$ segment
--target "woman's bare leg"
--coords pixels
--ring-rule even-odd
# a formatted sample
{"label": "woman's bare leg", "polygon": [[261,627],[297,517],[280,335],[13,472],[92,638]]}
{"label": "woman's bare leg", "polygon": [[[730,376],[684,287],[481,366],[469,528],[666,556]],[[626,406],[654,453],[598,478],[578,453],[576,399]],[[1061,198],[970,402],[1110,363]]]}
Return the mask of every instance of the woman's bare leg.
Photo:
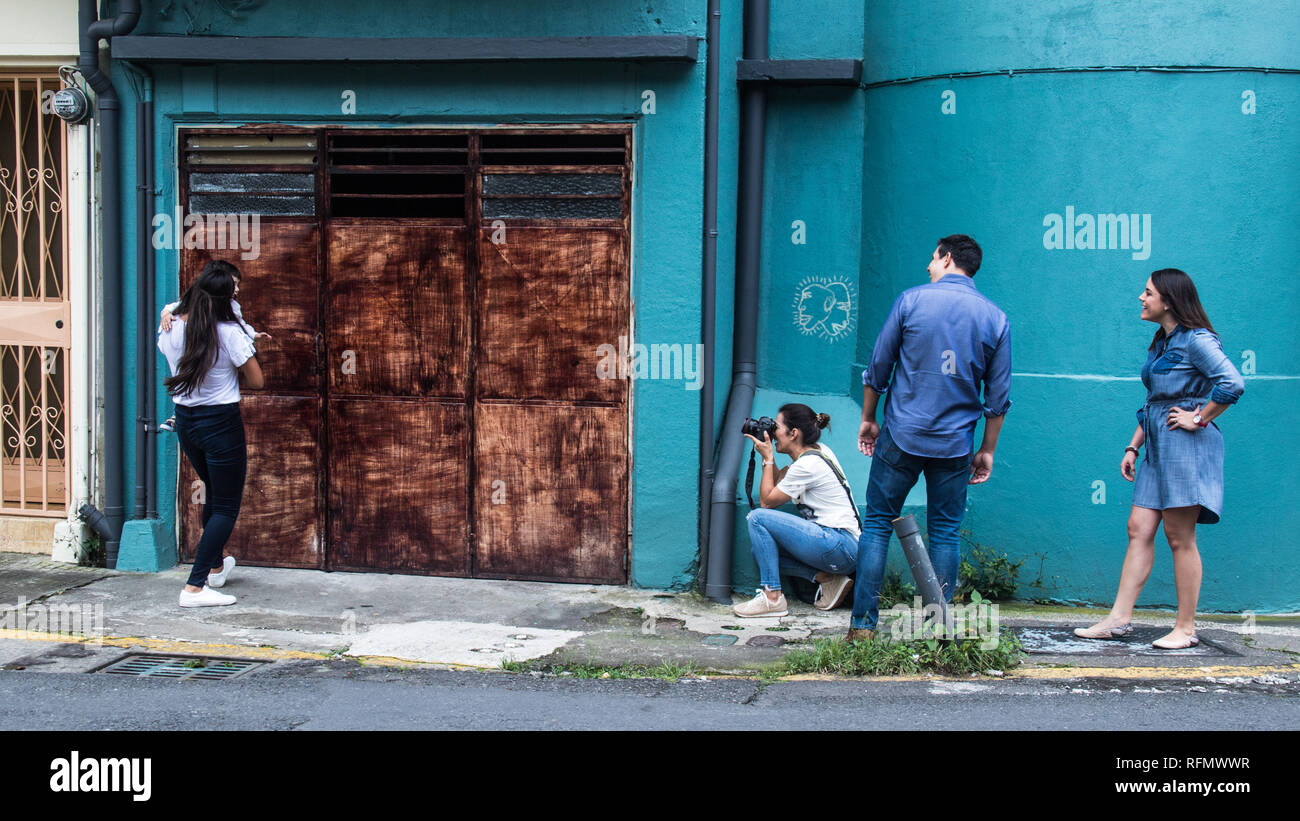
{"label": "woman's bare leg", "polygon": [[1195,528],[1200,506],[1165,509],[1163,516],[1166,537],[1172,551],[1178,603],[1176,622],[1174,630],[1162,639],[1172,643],[1195,635],[1195,617],[1202,577],[1202,565],[1196,542]]}
{"label": "woman's bare leg", "polygon": [[1161,511],[1133,506],[1127,524],[1128,546],[1114,603],[1108,616],[1088,629],[1094,630],[1125,625],[1131,621],[1133,608],[1153,566],[1154,556],[1154,540],[1161,521]]}

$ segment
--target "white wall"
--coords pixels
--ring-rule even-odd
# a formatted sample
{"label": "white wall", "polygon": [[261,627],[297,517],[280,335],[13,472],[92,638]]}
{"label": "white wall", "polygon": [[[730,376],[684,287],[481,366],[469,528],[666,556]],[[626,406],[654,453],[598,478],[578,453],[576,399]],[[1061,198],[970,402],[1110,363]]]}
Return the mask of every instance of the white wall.
{"label": "white wall", "polygon": [[75,63],[79,48],[77,26],[78,0],[0,0],[0,20],[6,21],[0,29],[0,65],[11,67],[44,66]]}

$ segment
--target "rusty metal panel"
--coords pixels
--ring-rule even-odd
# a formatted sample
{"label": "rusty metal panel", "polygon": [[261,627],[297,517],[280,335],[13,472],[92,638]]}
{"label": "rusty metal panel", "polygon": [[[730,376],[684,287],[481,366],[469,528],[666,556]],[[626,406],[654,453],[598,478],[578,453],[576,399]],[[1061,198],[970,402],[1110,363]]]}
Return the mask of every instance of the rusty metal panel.
{"label": "rusty metal panel", "polygon": [[[318,227],[313,221],[259,222],[258,257],[246,260],[241,259],[239,250],[207,250],[216,246],[207,233],[206,223],[201,229],[201,248],[186,250],[182,253],[181,292],[193,282],[209,259],[216,258],[232,262],[241,272],[240,290],[237,300],[249,325],[257,331],[271,334],[273,340],[258,344],[258,359],[265,376],[265,387],[259,392],[269,394],[318,392],[320,383],[318,346],[320,254]],[[238,236],[233,246],[227,229],[226,247],[237,248]]]}
{"label": "rusty metal panel", "polygon": [[625,231],[620,228],[484,227],[479,242],[477,396],[482,399],[530,399],[623,402],[626,397],[626,380],[598,376],[602,344],[619,348],[619,336],[628,329],[629,289]]}
{"label": "rusty metal panel", "polygon": [[331,399],[329,406],[329,569],[370,570],[466,576],[469,572],[468,524],[469,508],[468,428],[465,404],[423,400]]}
{"label": "rusty metal panel", "polygon": [[467,392],[470,343],[469,287],[466,228],[408,222],[384,222],[368,219],[351,221],[333,220],[327,231],[328,286],[327,293],[329,384],[331,393],[358,396],[464,397]]}
{"label": "rusty metal panel", "polygon": [[[226,550],[242,564],[285,567],[318,568],[324,567],[322,483],[321,478],[321,400],[317,397],[244,395],[241,406],[248,452],[247,475],[240,513]],[[182,453],[178,492],[181,526],[180,539],[182,560],[192,562],[201,532],[203,491],[188,460]]]}
{"label": "rusty metal panel", "polygon": [[476,576],[619,584],[626,582],[628,484],[626,443],[627,423],[626,408],[479,402],[475,407],[475,468]]}

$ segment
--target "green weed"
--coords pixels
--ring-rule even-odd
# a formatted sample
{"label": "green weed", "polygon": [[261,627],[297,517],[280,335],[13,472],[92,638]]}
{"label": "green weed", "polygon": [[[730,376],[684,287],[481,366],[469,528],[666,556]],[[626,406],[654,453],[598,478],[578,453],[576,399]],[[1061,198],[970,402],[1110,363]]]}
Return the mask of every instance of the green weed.
{"label": "green weed", "polygon": [[106,546],[103,539],[99,534],[92,531],[84,545],[78,562],[79,566],[107,568]]}
{"label": "green weed", "polygon": [[911,606],[918,589],[910,582],[904,582],[902,575],[895,570],[887,573],[882,583],[878,604],[879,610],[887,610],[900,603]]}
{"label": "green weed", "polygon": [[1005,600],[1013,597],[1017,588],[1017,579],[1023,560],[1012,561],[1007,554],[977,545],[972,545],[962,549],[962,557],[958,575],[958,585],[952,600],[959,603],[967,601],[970,593],[975,590],[982,592],[985,598],[995,601]]}

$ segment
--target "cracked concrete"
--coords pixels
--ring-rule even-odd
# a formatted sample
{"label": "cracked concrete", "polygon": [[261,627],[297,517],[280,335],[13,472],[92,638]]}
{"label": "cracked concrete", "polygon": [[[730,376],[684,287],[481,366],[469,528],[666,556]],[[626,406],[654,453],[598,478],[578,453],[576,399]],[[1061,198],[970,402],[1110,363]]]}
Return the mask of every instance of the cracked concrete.
{"label": "cracked concrete", "polygon": [[[29,555],[0,553],[0,605],[16,603],[21,596],[41,607],[102,607],[104,635],[124,638],[95,654],[120,654],[133,645],[170,651],[246,655],[262,653],[284,657],[345,653],[354,658],[499,669],[504,658],[541,664],[588,663],[606,666],[675,664],[717,673],[755,673],[776,664],[791,648],[812,639],[841,636],[847,627],[848,609],[824,612],[792,600],[789,616],[777,619],[738,619],[726,607],[693,594],[618,587],[247,567],[237,567],[224,591],[239,597],[232,607],[182,609],[175,600],[189,570],[183,566],[156,574],[124,573],[65,565]],[[1207,616],[1199,622],[1204,645],[1190,652],[1156,654],[1148,643],[1173,621],[1169,612],[1141,612],[1135,642],[1077,642],[1069,629],[1092,622],[1101,611],[1009,603],[1001,606],[1001,629],[1021,630],[1034,653],[1008,677],[1108,674],[1133,679],[1148,669],[1197,679],[1206,686],[1238,686],[1206,679],[1273,675],[1288,684],[1300,677],[1300,618]],[[11,647],[12,639],[32,638],[0,629],[7,648],[0,662],[36,669],[64,669],[88,660],[73,650],[33,650],[29,643]]]}

